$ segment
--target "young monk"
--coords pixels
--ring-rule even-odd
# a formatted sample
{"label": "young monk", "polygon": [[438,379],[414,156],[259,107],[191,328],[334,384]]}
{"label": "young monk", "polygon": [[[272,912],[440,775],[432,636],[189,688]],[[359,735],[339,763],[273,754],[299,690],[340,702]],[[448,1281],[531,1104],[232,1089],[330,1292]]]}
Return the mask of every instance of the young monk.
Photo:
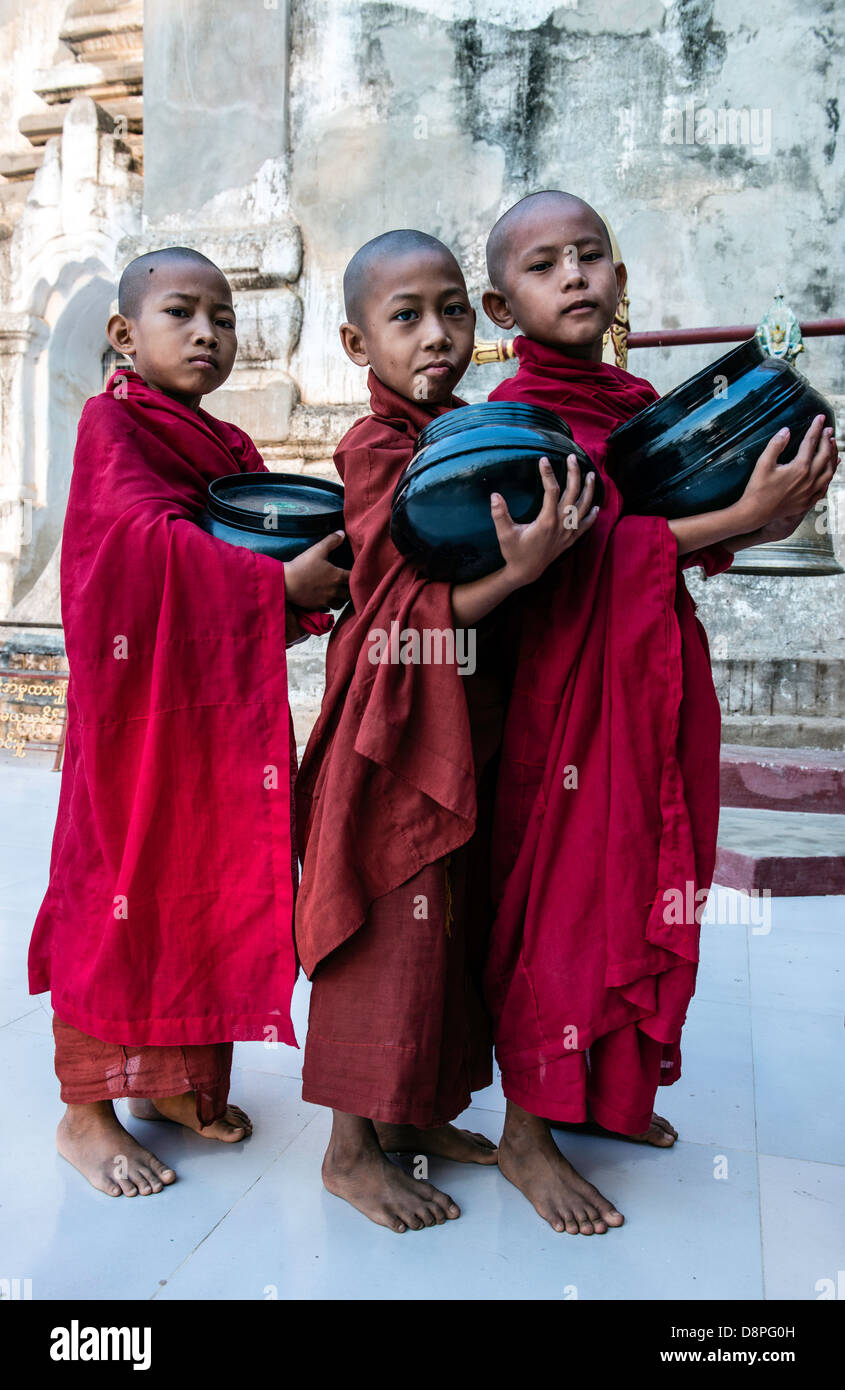
{"label": "young monk", "polygon": [[299,959],[313,983],[303,1073],[303,1098],[333,1108],[332,1134],[322,1168],[326,1188],[397,1234],[457,1218],[460,1210],[449,1195],[387,1161],[385,1151],[437,1155],[457,1161],[496,1164],[493,1143],[449,1123],[492,1078],[489,1029],[476,985],[489,918],[487,849],[491,779],[502,726],[505,676],[494,628],[479,629],[474,674],[448,660],[442,664],[405,664],[377,654],[379,634],[441,634],[473,628],[504,598],[532,580],[594,523],[591,482],[582,491],[573,454],[563,498],[547,460],[541,464],[545,496],[542,512],[533,525],[514,526],[501,496],[490,504],[506,565],[494,575],[463,586],[429,581],[398,553],[389,536],[391,499],[424,424],[463,403],[452,394],[472,355],[475,318],[459,266],[444,244],[420,232],[404,230],[381,235],[358,250],[343,277],[346,314],[340,337],[349,359],[369,371],[372,414],[353,425],[334,456],[345,487],[345,523],[355,559],[351,575],[352,610],[343,614],[328,645],[326,694],[297,779],[297,810],[305,846],[295,925]]}
{"label": "young monk", "polygon": [[128,1096],[133,1115],[172,1120],[210,1139],[236,1143],[252,1131],[247,1114],[227,1101],[233,1040],[275,1037],[294,1042],[288,1007],[296,968],[292,932],[294,869],[290,789],[294,768],[285,669],[285,637],[328,628],[321,615],[303,612],[341,599],[347,577],[327,560],[338,534],[285,565],[212,538],[194,524],[213,478],[267,470],[248,435],[200,409],[201,398],[227,380],[238,346],[230,286],[218,268],[196,251],[175,247],[134,259],[120,278],[118,312],[107,325],[111,345],[133,360],[135,371],[117,371],[82,413],[63,537],[62,609],[70,671],[67,740],[49,883],[30,947],[30,990],[52,990],[56,1069],[67,1108],[58,1129],[58,1151],[97,1188],[111,1196],[159,1193],[176,1174],[128,1133],[115,1116],[113,1100]]}
{"label": "young monk", "polygon": [[[486,969],[486,990],[508,1106],[498,1165],[557,1232],[603,1233],[624,1218],[558,1151],[546,1122],[593,1122],[607,1131],[662,1147],[673,1145],[677,1131],[652,1111],[656,1088],[680,1077],[680,1034],[695,981],[701,911],[715,866],[720,718],[705,638],[680,571],[694,562],[711,575],[729,567],[736,549],[786,536],[827,489],[837,460],[831,431],[817,418],[791,464],[778,465],[788,434],[778,434],[765,449],[739,502],[723,510],[674,521],[623,515],[622,500],[604,465],[610,431],[657,398],[650,384],[602,361],[602,340],[625,286],[625,266],[613,262],[607,229],[590,205],[564,192],[543,192],[524,198],[497,222],[487,244],[491,290],[483,297],[486,314],[504,330],[519,325],[517,374],[492,391],[491,399],[529,402],[559,412],[602,475],[606,498],[591,534],[524,598],[522,643],[503,745],[494,842],[498,906]],[[694,920],[680,920],[673,904],[690,888],[698,893]]]}

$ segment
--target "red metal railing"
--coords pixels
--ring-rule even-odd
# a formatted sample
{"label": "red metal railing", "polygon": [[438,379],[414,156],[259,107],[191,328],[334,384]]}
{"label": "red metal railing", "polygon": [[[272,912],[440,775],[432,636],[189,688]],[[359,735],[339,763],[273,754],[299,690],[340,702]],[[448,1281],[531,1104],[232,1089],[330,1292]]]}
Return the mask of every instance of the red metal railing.
{"label": "red metal railing", "polygon": [[[670,329],[628,333],[627,344],[629,349],[682,345],[727,343],[743,341],[755,335],[757,325],[736,325],[723,327],[709,327],[694,329]],[[800,323],[802,337],[833,336],[845,334],[845,319],[825,319]]]}

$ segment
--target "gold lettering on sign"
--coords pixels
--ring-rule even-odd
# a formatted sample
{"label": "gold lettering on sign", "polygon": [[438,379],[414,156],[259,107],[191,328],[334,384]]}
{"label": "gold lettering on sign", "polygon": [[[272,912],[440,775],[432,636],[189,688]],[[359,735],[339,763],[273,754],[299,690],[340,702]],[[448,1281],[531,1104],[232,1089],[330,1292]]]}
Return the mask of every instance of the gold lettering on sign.
{"label": "gold lettering on sign", "polygon": [[[67,696],[68,676],[60,672],[52,680],[47,672],[39,680],[40,671],[26,668],[20,672],[7,670],[0,672],[0,749],[10,750],[18,757],[25,757],[27,745],[54,746],[61,744],[67,712]],[[50,703],[30,705],[46,698]]]}

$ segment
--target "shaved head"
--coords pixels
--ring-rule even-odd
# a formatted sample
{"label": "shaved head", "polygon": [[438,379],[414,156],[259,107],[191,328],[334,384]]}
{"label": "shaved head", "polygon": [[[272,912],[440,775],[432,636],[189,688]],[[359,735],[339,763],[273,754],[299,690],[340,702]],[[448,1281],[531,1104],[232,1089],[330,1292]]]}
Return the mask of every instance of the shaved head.
{"label": "shaved head", "polygon": [[149,289],[159,286],[162,270],[169,265],[184,265],[190,262],[212,268],[225,280],[222,271],[207,257],[192,248],[173,246],[141,255],[128,264],[121,275],[118,291],[118,312],[128,318],[137,318],[144,298]]}
{"label": "shaved head", "polygon": [[559,212],[562,216],[576,212],[585,212],[594,218],[612,258],[613,254],[610,236],[606,225],[592,207],[582,199],[567,192],[555,190],[543,190],[528,195],[516,203],[499,218],[489,235],[486,248],[487,269],[491,284],[495,289],[504,290],[507,271],[507,263],[520,230],[537,214],[547,215]]}
{"label": "shaved head", "polygon": [[414,229],[401,229],[385,233],[369,241],[357,251],[348,264],[343,279],[344,306],[347,320],[357,326],[362,326],[366,313],[366,307],[373,271],[388,261],[403,258],[414,252],[435,252],[452,261],[457,272],[458,283],[463,283],[463,275],[452,252],[435,237]]}

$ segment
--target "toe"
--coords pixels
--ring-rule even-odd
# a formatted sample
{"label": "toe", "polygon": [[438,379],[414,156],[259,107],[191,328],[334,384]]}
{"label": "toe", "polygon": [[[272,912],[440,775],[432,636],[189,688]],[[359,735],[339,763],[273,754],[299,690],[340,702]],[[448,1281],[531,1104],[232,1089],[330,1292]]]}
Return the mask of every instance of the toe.
{"label": "toe", "polygon": [[601,1234],[606,1233],[607,1229],[607,1225],[598,1209],[591,1204],[587,1204],[585,1211],[586,1216],[593,1228],[594,1233]]}
{"label": "toe", "polygon": [[437,1189],[431,1184],[427,1182],[420,1182],[420,1194],[428,1203],[441,1207],[448,1219],[454,1219],[460,1215],[460,1209],[450,1196]]}
{"label": "toe", "polygon": [[161,1192],[163,1184],[150,1167],[144,1166],[139,1169],[142,1180],[147,1184],[149,1189],[153,1192]]}
{"label": "toe", "polygon": [[655,1113],[652,1116],[652,1124],[658,1125],[659,1127],[672,1134],[677,1138],[678,1132],[671,1123],[665,1118]]}
{"label": "toe", "polygon": [[119,1184],[123,1194],[130,1198],[138,1195],[138,1190],[134,1183],[131,1179],[127,1178],[119,1180]]}

